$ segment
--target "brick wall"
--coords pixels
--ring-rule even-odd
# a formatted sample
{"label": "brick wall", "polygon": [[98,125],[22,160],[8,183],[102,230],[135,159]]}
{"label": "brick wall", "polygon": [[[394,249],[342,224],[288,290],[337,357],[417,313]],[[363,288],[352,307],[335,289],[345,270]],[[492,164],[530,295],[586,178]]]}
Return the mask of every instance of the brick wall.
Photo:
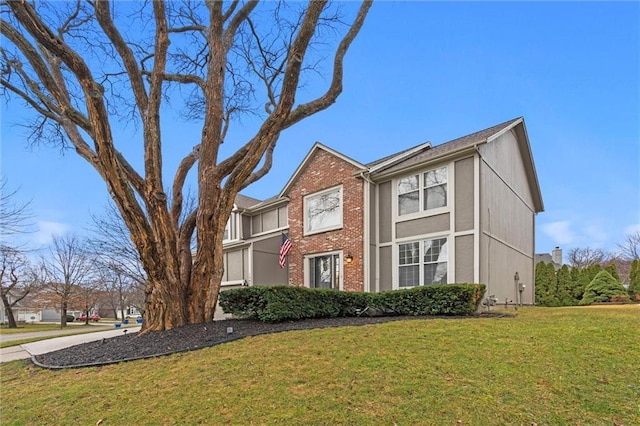
{"label": "brick wall", "polygon": [[[292,249],[289,255],[289,281],[291,285],[304,286],[304,255],[342,250],[344,258],[350,254],[354,259],[352,263],[342,265],[344,291],[364,291],[363,251],[364,247],[364,220],[363,211],[364,197],[363,180],[353,175],[359,170],[355,166],[319,148],[290,189],[288,195],[290,199],[288,207],[289,237],[292,242]],[[304,196],[342,184],[343,188],[343,227],[340,229],[304,236]]]}

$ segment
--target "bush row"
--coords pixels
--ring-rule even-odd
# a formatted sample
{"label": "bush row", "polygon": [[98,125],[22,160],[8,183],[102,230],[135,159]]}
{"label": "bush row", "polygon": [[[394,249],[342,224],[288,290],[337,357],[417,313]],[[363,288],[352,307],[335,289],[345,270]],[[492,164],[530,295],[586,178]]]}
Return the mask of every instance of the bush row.
{"label": "bush row", "polygon": [[420,287],[375,293],[348,292],[324,289],[314,289],[292,286],[261,286],[230,289],[220,293],[219,303],[225,313],[244,318],[252,318],[267,322],[274,322],[316,318],[344,317],[362,315],[454,315],[458,316],[470,315],[475,312],[485,293],[485,286],[480,284],[446,284]]}

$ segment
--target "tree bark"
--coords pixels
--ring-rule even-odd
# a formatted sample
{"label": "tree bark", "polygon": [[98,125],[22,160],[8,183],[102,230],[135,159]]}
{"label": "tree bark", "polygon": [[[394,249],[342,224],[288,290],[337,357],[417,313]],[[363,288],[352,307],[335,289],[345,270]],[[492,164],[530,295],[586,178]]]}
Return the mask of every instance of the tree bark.
{"label": "tree bark", "polygon": [[14,315],[13,311],[12,306],[4,292],[2,294],[2,300],[5,310],[5,312],[8,318],[8,323],[9,328],[17,328],[17,324]]}

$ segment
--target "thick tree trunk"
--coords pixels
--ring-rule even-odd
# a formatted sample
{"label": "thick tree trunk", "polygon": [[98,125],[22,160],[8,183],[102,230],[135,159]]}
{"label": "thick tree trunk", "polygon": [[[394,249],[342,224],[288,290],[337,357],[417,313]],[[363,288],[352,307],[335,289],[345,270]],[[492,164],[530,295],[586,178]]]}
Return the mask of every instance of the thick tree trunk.
{"label": "thick tree trunk", "polygon": [[17,328],[17,324],[14,315],[11,304],[5,294],[2,294],[2,300],[8,320],[9,325],[8,323],[9,328]]}

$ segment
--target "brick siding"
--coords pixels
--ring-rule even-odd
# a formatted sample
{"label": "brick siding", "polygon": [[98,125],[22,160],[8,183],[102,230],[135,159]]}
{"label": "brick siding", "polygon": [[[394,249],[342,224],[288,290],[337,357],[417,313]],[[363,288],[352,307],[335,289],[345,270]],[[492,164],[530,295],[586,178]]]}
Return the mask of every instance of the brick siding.
{"label": "brick siding", "polygon": [[[290,188],[288,195],[290,199],[288,208],[289,237],[292,242],[292,249],[289,255],[289,285],[304,286],[304,256],[314,254],[342,250],[344,256],[353,255],[353,262],[349,264],[343,261],[343,290],[348,291],[364,291],[364,261],[363,257],[364,241],[364,197],[363,180],[355,175],[359,168],[319,148]],[[342,184],[343,194],[343,228],[304,236],[304,197]]]}

